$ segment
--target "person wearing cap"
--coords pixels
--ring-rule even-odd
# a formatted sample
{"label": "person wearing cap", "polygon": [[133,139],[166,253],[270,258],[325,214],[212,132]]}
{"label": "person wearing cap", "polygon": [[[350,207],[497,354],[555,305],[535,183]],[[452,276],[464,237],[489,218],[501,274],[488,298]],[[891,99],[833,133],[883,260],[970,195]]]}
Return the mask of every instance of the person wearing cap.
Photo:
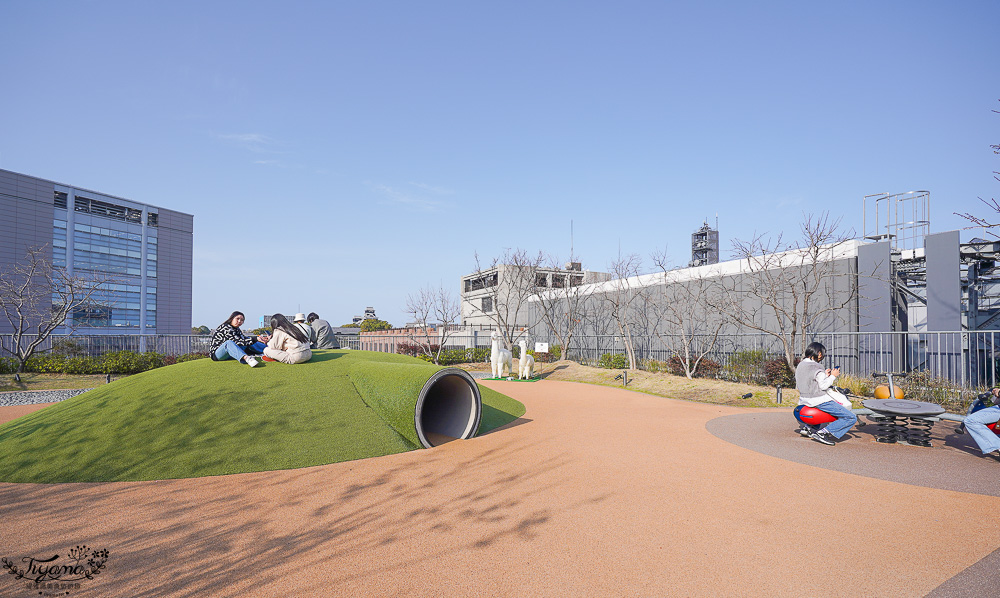
{"label": "person wearing cap", "polygon": [[303,333],[310,344],[311,348],[315,346],[316,338],[316,332],[310,325],[306,323],[306,317],[304,313],[297,313],[294,317],[294,325],[298,327]]}
{"label": "person wearing cap", "polygon": [[340,348],[329,322],[319,317],[317,313],[311,311],[306,320],[315,332],[315,338],[312,347],[316,349],[336,349]]}

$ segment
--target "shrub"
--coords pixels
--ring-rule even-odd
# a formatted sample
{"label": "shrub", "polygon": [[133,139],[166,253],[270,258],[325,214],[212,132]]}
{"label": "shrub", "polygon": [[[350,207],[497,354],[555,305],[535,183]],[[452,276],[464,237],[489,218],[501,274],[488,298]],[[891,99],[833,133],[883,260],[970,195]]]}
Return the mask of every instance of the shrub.
{"label": "shrub", "polygon": [[[986,389],[968,389],[963,391],[958,385],[944,378],[933,377],[928,370],[910,372],[905,378],[894,377],[894,383],[904,389],[905,398],[919,401],[932,402],[952,409],[964,411],[978,393]],[[884,377],[876,382],[887,385],[887,381]]]}
{"label": "shrub", "polygon": [[767,360],[767,354],[762,350],[742,350],[731,355],[727,360],[722,372],[722,377],[730,381],[744,383],[759,383],[763,377],[763,367]]}
{"label": "shrub", "polygon": [[854,376],[845,374],[837,378],[835,386],[846,388],[856,395],[862,397],[868,397],[873,395],[875,386],[871,377],[865,378],[861,378]]}
{"label": "shrub", "polygon": [[[77,375],[110,374],[133,374],[169,365],[208,357],[208,353],[191,353],[179,356],[165,356],[156,352],[136,353],[132,351],[120,351],[105,354],[101,357],[79,356],[68,356],[56,353],[37,354],[27,360],[24,371],[30,373],[61,373]],[[11,374],[17,372],[18,360],[11,358],[0,358],[0,374]]]}
{"label": "shrub", "polygon": [[[441,351],[438,362],[439,365],[452,365],[467,362],[467,349],[453,349],[451,350],[445,350]],[[422,353],[415,356],[416,357],[429,363],[433,363],[433,357],[432,357]]]}
{"label": "shrub", "polygon": [[103,373],[101,361],[97,358],[87,356],[83,357],[73,357],[67,360],[64,365],[63,372],[68,374],[87,375]]}
{"label": "shrub", "polygon": [[439,358],[439,365],[452,365],[467,362],[467,350],[463,348],[459,349],[443,350]]}
{"label": "shrub", "polygon": [[63,372],[64,366],[66,360],[65,356],[57,354],[37,354],[27,360],[24,368],[26,372],[41,373],[59,373]]}
{"label": "shrub", "polygon": [[141,371],[145,371],[162,367],[166,365],[165,357],[161,354],[156,352],[144,352],[146,353],[139,354],[141,363],[143,368]]}
{"label": "shrub", "polygon": [[[406,341],[398,343],[396,353],[411,356],[419,356],[425,353],[422,345],[413,342]],[[431,352],[436,352],[438,349],[438,345],[430,345]]]}
{"label": "shrub", "polygon": [[[696,368],[692,376],[699,378],[712,378],[717,377],[721,367],[719,363],[707,358],[702,358],[698,363]],[[666,364],[666,371],[672,374],[680,376],[686,376],[685,368],[681,359],[675,355],[670,358]]]}
{"label": "shrub", "polygon": [[796,385],[794,372],[788,365],[784,358],[780,358],[767,361],[764,365],[764,377],[767,384],[771,386],[781,386],[787,388],[794,388]]}
{"label": "shrub", "polygon": [[704,358],[699,362],[696,374],[696,376],[706,378],[717,378],[722,368],[721,364],[709,358]]}
{"label": "shrub", "polygon": [[18,363],[16,359],[10,358],[0,358],[0,374],[12,374],[17,371]]}
{"label": "shrub", "polygon": [[148,358],[144,357],[145,354],[139,354],[128,350],[106,353],[101,358],[101,373],[112,374],[132,374],[139,373],[148,369],[151,364],[158,363],[162,366],[162,356],[155,354],[159,359],[155,357]]}
{"label": "shrub", "polygon": [[536,363],[546,363],[554,361],[550,352],[536,352],[532,355],[535,359]]}
{"label": "shrub", "polygon": [[470,348],[466,349],[466,362],[479,363],[488,363],[490,359],[491,348],[485,347],[477,347],[475,348]]}
{"label": "shrub", "polygon": [[617,354],[605,353],[599,358],[598,367],[610,369],[627,369],[629,364],[627,356],[624,354]]}
{"label": "shrub", "polygon": [[668,372],[669,370],[669,366],[667,362],[653,359],[647,359],[642,364],[642,369],[651,373]]}

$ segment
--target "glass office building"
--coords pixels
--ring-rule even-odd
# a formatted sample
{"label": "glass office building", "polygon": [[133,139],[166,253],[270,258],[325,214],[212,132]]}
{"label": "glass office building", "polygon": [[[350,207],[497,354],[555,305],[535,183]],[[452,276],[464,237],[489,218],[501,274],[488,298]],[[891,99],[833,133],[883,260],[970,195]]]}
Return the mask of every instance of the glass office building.
{"label": "glass office building", "polygon": [[191,324],[191,288],[193,216],[125,199],[7,171],[0,170],[0,208],[16,217],[0,226],[0,264],[23,259],[28,247],[45,247],[54,265],[75,276],[93,275],[111,280],[88,303],[72,313],[65,327],[86,334],[189,334]]}

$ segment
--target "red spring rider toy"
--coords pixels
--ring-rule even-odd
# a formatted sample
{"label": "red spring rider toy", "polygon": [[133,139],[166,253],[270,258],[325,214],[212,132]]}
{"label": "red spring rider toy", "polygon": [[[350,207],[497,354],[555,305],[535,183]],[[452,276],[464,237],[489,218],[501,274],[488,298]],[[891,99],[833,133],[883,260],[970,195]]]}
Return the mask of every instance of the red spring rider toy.
{"label": "red spring rider toy", "polygon": [[794,409],[793,414],[798,422],[800,423],[800,427],[797,431],[803,436],[809,436],[810,433],[818,430],[825,424],[836,421],[836,417],[817,408],[803,405],[799,405]]}

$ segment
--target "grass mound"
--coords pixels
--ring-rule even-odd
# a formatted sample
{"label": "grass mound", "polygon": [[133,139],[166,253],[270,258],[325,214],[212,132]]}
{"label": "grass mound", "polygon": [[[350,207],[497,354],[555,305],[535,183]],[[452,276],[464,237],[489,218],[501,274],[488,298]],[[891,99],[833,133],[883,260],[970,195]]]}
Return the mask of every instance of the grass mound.
{"label": "grass mound", "polygon": [[[366,403],[362,396],[384,391],[385,386],[406,391],[420,380],[416,391],[439,368],[406,356],[358,351],[315,351],[312,361],[292,366],[276,363],[252,369],[233,361],[198,360],[148,371],[107,385],[0,426],[0,481],[52,483],[168,479],[295,468],[391,454],[415,449],[419,445],[398,430],[399,422],[388,421],[377,404]],[[480,434],[510,422],[524,414],[524,405],[504,395],[480,386],[483,408]],[[383,372],[380,391],[364,376],[370,368]]]}

